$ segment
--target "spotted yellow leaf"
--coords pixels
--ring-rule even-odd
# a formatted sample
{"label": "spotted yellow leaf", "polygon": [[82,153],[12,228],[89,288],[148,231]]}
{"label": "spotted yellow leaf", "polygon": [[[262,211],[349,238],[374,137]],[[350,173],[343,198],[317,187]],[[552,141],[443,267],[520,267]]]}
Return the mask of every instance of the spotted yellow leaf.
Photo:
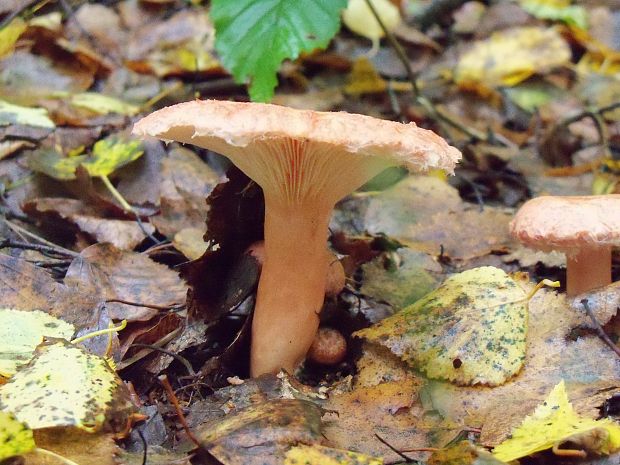
{"label": "spotted yellow leaf", "polygon": [[492,267],[480,267],[451,276],[439,287],[396,314],[369,328],[356,332],[355,335],[386,347],[412,367],[426,373],[429,377],[449,380],[462,385],[482,384],[493,385],[502,384],[521,369],[525,358],[527,318],[527,300],[525,291],[502,270]]}
{"label": "spotted yellow leaf", "polygon": [[[571,455],[582,458],[591,453],[597,455],[607,455],[620,449],[620,425],[609,419],[596,420],[578,416],[569,402],[564,382],[562,380],[551,392],[544,402],[537,407],[533,413],[525,418],[520,426],[513,430],[511,437],[497,446],[492,452],[495,457],[506,462],[518,459],[540,451],[553,448],[554,453],[561,455]],[[571,442],[570,452],[560,446],[566,442]]]}
{"label": "spotted yellow leaf", "polygon": [[87,109],[95,113],[105,115],[110,113],[114,113],[131,116],[136,115],[139,111],[139,107],[106,95],[93,92],[84,92],[72,96],[70,100],[71,105]]}
{"label": "spotted yellow leaf", "polygon": [[73,426],[88,431],[97,431],[107,422],[113,419],[117,420],[116,416],[122,408],[129,414],[130,408],[126,400],[126,390],[120,379],[103,359],[65,341],[56,339],[43,344],[37,348],[34,358],[14,375],[7,383],[0,387],[0,411],[11,412],[21,421],[25,423],[32,429],[65,426]]}
{"label": "spotted yellow leaf", "polygon": [[364,454],[317,445],[310,446],[306,445],[300,445],[292,448],[285,455],[284,465],[379,465],[383,465],[383,459],[369,456]]}
{"label": "spotted yellow leaf", "polygon": [[33,436],[32,430],[15,418],[13,414],[6,412],[0,412],[0,462],[7,458],[24,454],[36,448]]}
{"label": "spotted yellow leaf", "polygon": [[22,311],[8,308],[0,309],[0,377],[10,377],[16,372],[18,367],[27,363],[32,357],[37,346],[42,342],[44,337],[49,337],[70,339],[76,329],[72,325],[41,311]]}

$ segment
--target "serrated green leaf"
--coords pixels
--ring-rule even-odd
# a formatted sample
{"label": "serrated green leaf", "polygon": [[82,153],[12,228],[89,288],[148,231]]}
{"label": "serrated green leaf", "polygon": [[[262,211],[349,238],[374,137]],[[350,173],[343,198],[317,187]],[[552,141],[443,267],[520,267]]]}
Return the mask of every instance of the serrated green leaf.
{"label": "serrated green leaf", "polygon": [[68,339],[72,337],[75,330],[74,326],[39,310],[29,311],[22,311],[3,307],[0,311],[0,376],[10,377],[17,371],[18,367],[29,362],[32,357],[37,346],[42,342],[44,337],[51,337]]}
{"label": "serrated green leaf", "polygon": [[237,82],[243,83],[249,80],[249,91],[252,101],[268,101],[272,98],[277,81],[276,73],[284,59],[297,59],[301,52],[308,52],[317,48],[325,48],[340,27],[340,12],[347,4],[347,0],[213,0],[210,13],[216,28],[216,48],[224,65],[233,75]]}
{"label": "serrated green leaf", "polygon": [[42,108],[33,108],[10,104],[6,101],[0,100],[0,126],[4,126],[14,124],[18,124],[30,126],[48,128],[52,129],[55,128],[55,124],[48,116],[47,110]]}
{"label": "serrated green leaf", "polygon": [[35,356],[28,365],[22,368],[4,385],[0,386],[0,410],[13,413],[17,418],[33,429],[64,426],[73,426],[88,431],[97,431],[103,426],[113,405],[124,388],[120,379],[103,359],[65,341],[54,340],[38,347]]}
{"label": "serrated green leaf", "polygon": [[500,385],[521,369],[525,358],[526,328],[527,324],[527,301],[525,292],[502,270],[492,267],[480,267],[451,276],[439,287],[405,309],[369,328],[356,332],[355,335],[385,346],[414,368],[425,372],[429,377],[449,380],[461,384],[475,384]]}
{"label": "serrated green leaf", "polygon": [[119,168],[126,165],[140,157],[143,153],[141,146],[141,142],[137,140],[125,141],[117,139],[107,139],[96,142],[93,148],[92,155],[82,164],[91,176],[105,176],[109,175]]}
{"label": "serrated green leaf", "polygon": [[15,418],[13,414],[6,412],[0,412],[0,461],[12,457],[24,454],[36,448],[33,436],[32,430]]}
{"label": "serrated green leaf", "polygon": [[85,93],[76,94],[72,96],[70,101],[73,106],[84,108],[96,113],[104,115],[111,113],[115,113],[125,115],[132,116],[138,113],[139,107],[122,101],[116,98],[93,92],[83,92]]}

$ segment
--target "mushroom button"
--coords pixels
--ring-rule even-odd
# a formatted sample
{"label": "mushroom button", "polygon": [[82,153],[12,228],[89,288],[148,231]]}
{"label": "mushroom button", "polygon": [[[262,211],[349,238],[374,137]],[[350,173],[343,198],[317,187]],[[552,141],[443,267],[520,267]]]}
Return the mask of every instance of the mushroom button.
{"label": "mushroom button", "polygon": [[292,371],[302,362],[317,332],[326,283],[328,223],[335,203],[386,168],[395,165],[403,165],[415,171],[441,167],[451,173],[461,153],[446,143],[440,136],[411,124],[403,124],[345,112],[320,112],[295,109],[268,104],[231,102],[208,100],[182,103],[155,112],[136,123],[133,133],[193,144],[225,155],[263,189],[265,200],[265,220],[264,224],[265,258],[259,284],[252,326],[251,375],[256,376],[283,368]]}
{"label": "mushroom button", "polygon": [[549,196],[538,197],[527,202],[520,208],[510,225],[512,235],[525,245],[532,248],[545,251],[557,250],[565,253],[567,257],[567,295],[573,296],[611,283],[611,251],[613,245],[620,245],[620,195],[603,195],[599,196],[575,196],[571,197]]}

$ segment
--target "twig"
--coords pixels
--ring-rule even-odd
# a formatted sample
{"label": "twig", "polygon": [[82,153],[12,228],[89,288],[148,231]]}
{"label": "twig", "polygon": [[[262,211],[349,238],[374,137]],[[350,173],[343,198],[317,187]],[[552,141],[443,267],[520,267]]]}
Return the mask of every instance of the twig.
{"label": "twig", "polygon": [[179,335],[183,331],[183,326],[180,326],[154,343],[152,350],[143,350],[138,352],[138,353],[127,359],[122,360],[117,366],[117,371],[124,369],[140,360],[146,356],[150,354],[154,347],[161,347],[171,341]]}
{"label": "twig", "polygon": [[409,457],[405,454],[390,444],[378,434],[374,433],[375,437],[382,443],[408,462],[416,463],[420,463],[419,462]]}
{"label": "twig", "polygon": [[43,253],[59,255],[64,256],[78,257],[80,255],[74,252],[66,251],[61,248],[44,245],[27,243],[28,242],[15,241],[8,239],[0,241],[0,248],[14,248],[30,250],[34,250]]}
{"label": "twig", "polygon": [[149,349],[153,351],[157,351],[165,354],[175,359],[185,366],[189,376],[193,377],[197,376],[193,368],[188,360],[180,355],[162,348],[153,345],[147,344],[138,343],[134,343],[129,347],[135,347]]}
{"label": "twig", "polygon": [[386,38],[397,55],[404,67],[413,89],[414,100],[424,108],[428,112],[430,117],[440,122],[448,125],[460,131],[475,140],[488,141],[487,135],[473,128],[468,127],[459,122],[454,120],[437,109],[429,99],[421,95],[417,82],[417,77],[413,70],[404,50],[392,32],[386,27],[371,0],[365,0],[374,17],[382,29]]}
{"label": "twig", "polygon": [[5,219],[4,220],[8,227],[12,229],[15,232],[20,235],[29,237],[49,247],[57,250],[66,256],[76,257],[80,255],[75,252],[65,248],[57,245],[33,233],[10,221]]}
{"label": "twig", "polygon": [[198,440],[191,431],[179,404],[178,400],[168,380],[166,375],[162,375],[157,377],[161,383],[164,387],[166,391],[168,396],[168,400],[173,404],[176,410],[178,417],[190,440],[200,448],[202,448],[202,446]]}
{"label": "twig", "polygon": [[120,303],[133,306],[143,307],[155,309],[164,311],[175,310],[183,307],[185,304],[179,304],[166,306],[160,305],[143,303],[127,301],[122,299],[112,298],[114,299],[108,299],[104,302],[116,303]]}
{"label": "twig", "polygon": [[595,330],[600,338],[620,357],[620,349],[609,337],[605,332],[596,318],[593,312],[590,307],[587,299],[583,299],[579,302],[583,305],[586,312],[592,321]]}
{"label": "twig", "polygon": [[101,179],[105,186],[115,199],[119,202],[121,206],[125,211],[133,214],[138,225],[145,236],[152,240],[156,244],[162,243],[157,239],[150,233],[146,229],[140,218],[140,216],[136,210],[128,203],[120,193],[114,186],[106,175],[100,175],[99,178]]}

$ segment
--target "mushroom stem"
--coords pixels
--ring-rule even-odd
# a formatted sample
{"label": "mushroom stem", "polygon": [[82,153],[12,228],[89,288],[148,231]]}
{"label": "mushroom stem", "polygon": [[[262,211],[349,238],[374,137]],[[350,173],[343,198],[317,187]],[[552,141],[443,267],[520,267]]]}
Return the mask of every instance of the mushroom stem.
{"label": "mushroom stem", "polygon": [[583,247],[575,254],[567,254],[567,296],[573,296],[597,288],[611,284],[611,247]]}
{"label": "mushroom stem", "polygon": [[266,194],[264,235],[265,241],[265,258],[258,287],[257,298],[252,325],[251,376],[255,377],[265,373],[274,373],[283,368],[291,372],[302,362],[313,341],[319,325],[319,316],[324,298],[328,255],[326,251],[328,228],[332,205],[298,205],[282,204]]}

